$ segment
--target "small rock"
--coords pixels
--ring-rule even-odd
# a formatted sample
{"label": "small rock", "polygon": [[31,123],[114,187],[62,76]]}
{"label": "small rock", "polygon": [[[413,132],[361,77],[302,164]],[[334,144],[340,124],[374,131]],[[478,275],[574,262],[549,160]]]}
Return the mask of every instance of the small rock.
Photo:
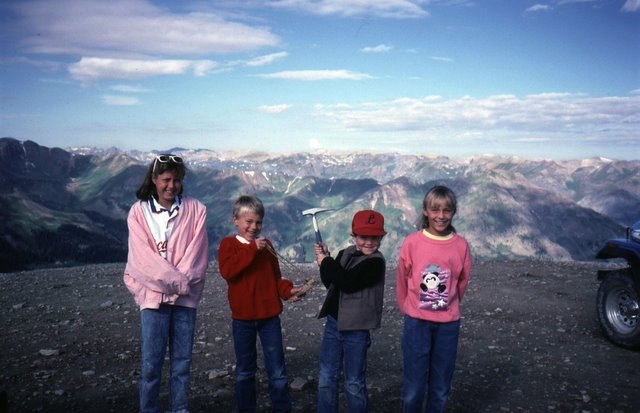
{"label": "small rock", "polygon": [[218,389],[213,393],[213,397],[216,398],[220,398],[225,399],[230,398],[234,395],[233,394],[230,390],[226,389]]}
{"label": "small rock", "polygon": [[48,357],[51,356],[56,356],[60,354],[58,349],[41,349],[39,352],[40,355]]}
{"label": "small rock", "polygon": [[207,373],[208,377],[210,380],[216,378],[224,377],[230,374],[228,372],[227,370],[219,369],[208,370]]}
{"label": "small rock", "polygon": [[303,390],[303,389],[306,385],[309,382],[303,378],[297,377],[291,382],[290,386],[292,390],[297,391]]}

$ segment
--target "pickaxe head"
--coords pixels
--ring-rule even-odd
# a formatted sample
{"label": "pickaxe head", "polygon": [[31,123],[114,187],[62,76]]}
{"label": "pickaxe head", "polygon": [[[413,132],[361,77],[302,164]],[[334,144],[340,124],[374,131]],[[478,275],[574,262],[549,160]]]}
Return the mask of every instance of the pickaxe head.
{"label": "pickaxe head", "polygon": [[302,211],[302,215],[310,215],[314,216],[316,214],[321,212],[333,210],[334,209],[326,208],[312,208],[310,209],[309,209]]}
{"label": "pickaxe head", "polygon": [[327,211],[334,210],[330,208],[311,208],[306,210],[302,211],[302,215],[311,215],[315,233],[316,241],[316,243],[321,243],[322,239],[317,222],[316,215],[316,214]]}

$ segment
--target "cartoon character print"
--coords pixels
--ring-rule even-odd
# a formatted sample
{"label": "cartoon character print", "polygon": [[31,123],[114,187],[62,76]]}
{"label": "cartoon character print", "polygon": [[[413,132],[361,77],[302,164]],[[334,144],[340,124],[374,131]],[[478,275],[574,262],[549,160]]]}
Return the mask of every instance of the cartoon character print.
{"label": "cartoon character print", "polygon": [[447,281],[450,276],[450,271],[441,269],[438,265],[433,264],[429,264],[426,269],[421,272],[421,277],[422,279],[420,285],[421,290],[420,295],[420,309],[425,309],[435,311],[443,311],[448,309],[448,300],[449,296],[447,288]]}

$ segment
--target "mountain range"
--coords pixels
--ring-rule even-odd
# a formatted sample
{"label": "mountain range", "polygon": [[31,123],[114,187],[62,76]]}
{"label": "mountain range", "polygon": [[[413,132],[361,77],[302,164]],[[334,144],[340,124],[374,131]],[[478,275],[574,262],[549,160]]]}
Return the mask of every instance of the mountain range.
{"label": "mountain range", "polygon": [[604,239],[624,235],[625,228],[640,218],[640,160],[627,161],[598,158],[571,160],[530,159],[487,155],[459,159],[426,154],[370,153],[303,153],[281,154],[250,152],[217,152],[212,150],[176,148],[149,152],[91,148],[49,148],[32,141],[0,137],[0,182],[2,186],[0,216],[0,272],[43,266],[125,261],[127,248],[126,217],[149,162],[159,153],[178,153],[186,160],[188,171],[184,182],[186,194],[197,198],[207,205],[211,259],[215,259],[220,240],[233,232],[230,208],[240,194],[254,194],[261,198],[267,208],[262,234],[271,239],[281,255],[294,262],[311,262],[314,237],[311,217],[301,215],[303,210],[314,207],[332,208],[317,217],[324,240],[334,252],[350,243],[350,219],[358,209],[376,209],[385,216],[386,236],[380,248],[389,261],[393,262],[405,236],[416,230],[424,194],[434,184],[447,184],[457,193],[459,206],[454,222],[458,233],[468,239],[475,259],[591,260]]}

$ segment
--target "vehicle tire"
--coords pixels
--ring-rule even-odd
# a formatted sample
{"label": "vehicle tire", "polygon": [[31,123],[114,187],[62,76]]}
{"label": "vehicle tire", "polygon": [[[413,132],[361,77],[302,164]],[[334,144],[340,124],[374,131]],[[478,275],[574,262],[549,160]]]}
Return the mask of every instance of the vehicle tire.
{"label": "vehicle tire", "polygon": [[605,335],[612,342],[623,347],[633,349],[640,349],[640,285],[631,276],[631,272],[622,270],[608,273],[601,281],[597,294],[597,312],[599,321]]}

